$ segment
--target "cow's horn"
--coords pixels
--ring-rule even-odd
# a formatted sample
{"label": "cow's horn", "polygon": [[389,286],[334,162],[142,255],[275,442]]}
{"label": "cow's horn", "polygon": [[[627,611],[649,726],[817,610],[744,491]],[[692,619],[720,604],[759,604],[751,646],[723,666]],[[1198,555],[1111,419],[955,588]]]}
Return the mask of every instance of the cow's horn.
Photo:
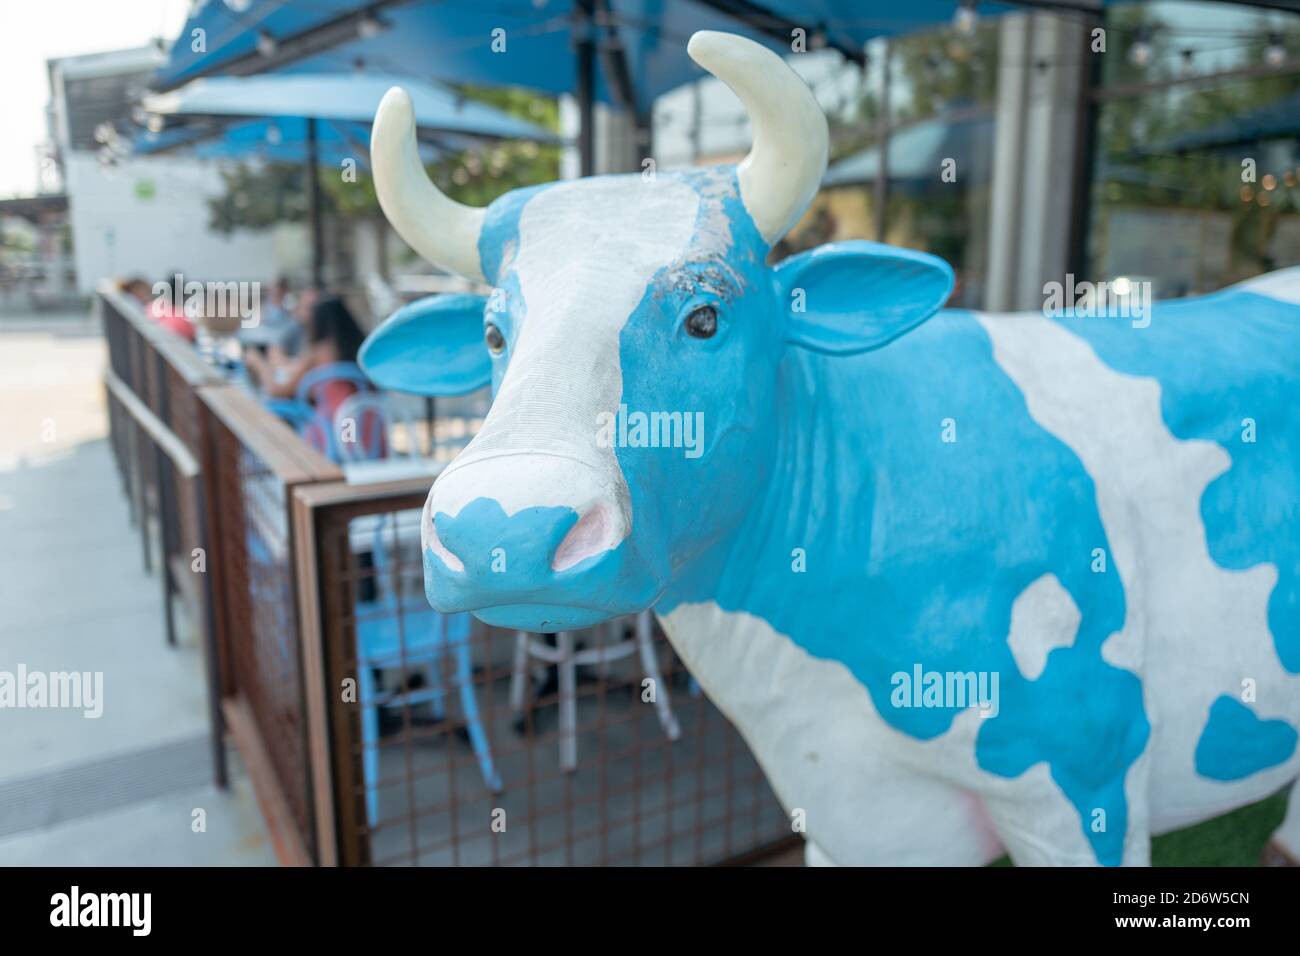
{"label": "cow's horn", "polygon": [[409,95],[401,87],[393,87],[386,93],[377,110],[371,138],[371,162],[376,191],[382,210],[398,234],[420,255],[434,264],[464,277],[480,281],[484,279],[478,249],[478,241],[486,210],[464,205],[446,196],[429,179],[420,160],[413,109]]}
{"label": "cow's horn", "polygon": [[753,142],[750,153],[739,165],[737,171],[743,203],[766,241],[773,244],[793,226],[816,194],[828,160],[828,130],[825,116],[807,86],[778,55],[749,39],[726,33],[703,31],[693,34],[687,52],[699,65],[728,85],[742,101],[752,124]]}

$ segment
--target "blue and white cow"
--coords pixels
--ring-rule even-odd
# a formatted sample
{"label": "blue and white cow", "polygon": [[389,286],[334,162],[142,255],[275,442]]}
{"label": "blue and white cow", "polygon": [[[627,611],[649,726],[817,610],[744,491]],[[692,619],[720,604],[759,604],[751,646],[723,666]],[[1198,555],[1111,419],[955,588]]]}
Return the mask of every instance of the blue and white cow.
{"label": "blue and white cow", "polygon": [[[807,88],[777,55],[740,37],[699,32],[688,52],[741,97],[754,127],[754,149],[740,164],[668,174],[597,177],[513,191],[480,210],[455,203],[430,184],[418,160],[408,97],[390,90],[375,119],[372,169],[389,221],[428,260],[495,288],[494,295],[426,299],[399,312],[368,340],[362,362],[381,385],[432,395],[459,394],[491,382],[496,396],[482,430],[432,486],[423,521],[427,597],[441,611],[469,610],[491,625],[539,631],[573,629],[654,606],[678,655],[747,739],[787,811],[804,811],[810,863],[982,864],[1007,851],[1020,864],[1147,864],[1151,835],[1196,822],[1273,793],[1300,776],[1300,270],[1292,269],[1203,298],[1156,304],[1146,329],[1125,321],[942,311],[954,278],[943,261],[866,241],[829,245],[769,267],[766,255],[815,194],[827,157],[827,123]],[[600,437],[619,410],[704,415],[695,452]],[[1294,800],[1274,845],[1300,859],[1300,800]]]}

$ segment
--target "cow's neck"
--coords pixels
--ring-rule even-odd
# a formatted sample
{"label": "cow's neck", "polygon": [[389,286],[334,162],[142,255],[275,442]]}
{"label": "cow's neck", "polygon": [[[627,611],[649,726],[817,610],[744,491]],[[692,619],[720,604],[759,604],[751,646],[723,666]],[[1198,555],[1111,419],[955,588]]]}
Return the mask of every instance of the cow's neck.
{"label": "cow's neck", "polygon": [[[725,610],[752,611],[769,602],[773,592],[788,591],[794,574],[826,575],[830,569],[861,564],[862,554],[846,553],[850,547],[862,549],[869,540],[875,481],[853,441],[846,441],[846,434],[860,427],[862,418],[877,412],[865,400],[854,412],[856,421],[845,422],[843,407],[831,404],[830,397],[852,391],[852,387],[832,387],[829,377],[848,373],[852,367],[800,350],[791,350],[780,367],[773,411],[772,444],[760,489],[742,526],[679,572],[662,606],[665,610],[682,603],[715,602]],[[852,534],[836,534],[833,528],[852,529]]]}

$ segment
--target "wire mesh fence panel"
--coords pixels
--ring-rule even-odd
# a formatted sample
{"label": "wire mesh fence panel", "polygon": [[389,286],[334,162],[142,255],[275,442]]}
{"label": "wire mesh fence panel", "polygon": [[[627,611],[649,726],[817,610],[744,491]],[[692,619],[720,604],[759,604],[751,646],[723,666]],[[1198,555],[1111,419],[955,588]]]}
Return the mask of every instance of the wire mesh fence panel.
{"label": "wire mesh fence panel", "polygon": [[[308,449],[293,446],[293,434],[264,411],[253,397],[233,388],[204,389],[201,395],[209,534],[213,550],[208,565],[213,574],[224,695],[247,709],[255,746],[272,778],[254,782],[273,787],[277,803],[282,799],[296,838],[309,856],[314,853],[315,832],[300,645],[292,529],[289,516],[289,497],[294,484],[313,480]],[[337,471],[327,463],[326,477],[337,478]]]}
{"label": "wire mesh fence panel", "polygon": [[733,727],[699,690],[652,619],[623,618],[586,630],[554,635],[528,635],[487,626],[465,614],[436,614],[424,598],[418,495],[406,494],[321,507],[316,514],[327,697],[330,702],[341,862],[380,865],[693,865],[721,863],[783,842],[792,830],[755,760]]}

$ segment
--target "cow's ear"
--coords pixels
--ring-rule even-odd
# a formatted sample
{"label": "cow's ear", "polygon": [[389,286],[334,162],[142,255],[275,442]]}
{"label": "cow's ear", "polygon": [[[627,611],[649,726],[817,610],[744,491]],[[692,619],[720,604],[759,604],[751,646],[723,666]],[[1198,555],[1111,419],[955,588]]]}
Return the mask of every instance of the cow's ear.
{"label": "cow's ear", "polygon": [[487,385],[491,378],[491,360],[484,341],[483,314],[486,300],[478,295],[458,294],[432,296],[412,302],[396,312],[367,337],[360,351],[359,362],[369,378],[382,388],[428,396],[449,396],[465,394]]}
{"label": "cow's ear", "polygon": [[828,354],[849,355],[877,349],[919,325],[944,305],[954,286],[954,272],[946,262],[929,254],[867,241],[851,241],[826,245],[784,260],[775,269],[776,282],[787,315],[786,340],[792,344]]}

